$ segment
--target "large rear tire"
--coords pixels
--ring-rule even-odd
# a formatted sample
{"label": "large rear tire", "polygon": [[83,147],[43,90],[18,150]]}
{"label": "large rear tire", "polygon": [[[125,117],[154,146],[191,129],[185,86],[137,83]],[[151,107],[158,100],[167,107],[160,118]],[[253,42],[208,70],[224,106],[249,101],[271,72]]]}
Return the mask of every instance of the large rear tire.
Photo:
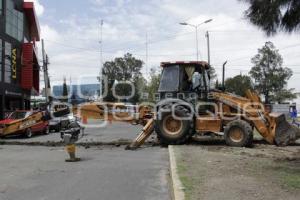
{"label": "large rear tire", "polygon": [[[155,121],[155,130],[157,134],[158,138],[162,144],[166,145],[181,144],[185,143],[193,134],[194,133],[191,120],[181,119],[176,119],[172,116],[172,112],[166,112],[161,114],[161,119]],[[178,117],[180,114],[176,113]]]}
{"label": "large rear tire", "polygon": [[225,128],[224,133],[224,137],[225,141],[228,146],[241,147],[250,147],[252,146],[253,138],[253,130],[251,126],[248,122],[241,120],[237,120],[230,122]]}

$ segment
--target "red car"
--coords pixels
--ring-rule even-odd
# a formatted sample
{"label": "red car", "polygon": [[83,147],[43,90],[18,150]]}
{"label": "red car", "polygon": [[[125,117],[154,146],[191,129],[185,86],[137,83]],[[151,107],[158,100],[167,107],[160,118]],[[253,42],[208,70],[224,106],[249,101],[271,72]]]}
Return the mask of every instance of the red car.
{"label": "red car", "polygon": [[49,134],[49,122],[46,120],[45,113],[41,111],[16,111],[12,113],[4,120],[0,121],[0,136],[4,137],[10,135],[16,135],[23,134],[28,138],[32,137],[33,134],[40,133]]}

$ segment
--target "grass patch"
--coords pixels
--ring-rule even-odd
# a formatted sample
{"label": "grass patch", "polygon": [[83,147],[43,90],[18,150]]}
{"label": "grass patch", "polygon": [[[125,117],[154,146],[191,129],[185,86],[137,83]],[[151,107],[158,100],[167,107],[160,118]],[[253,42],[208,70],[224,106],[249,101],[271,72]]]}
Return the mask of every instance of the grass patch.
{"label": "grass patch", "polygon": [[[295,165],[298,165],[297,164],[289,162],[290,163],[284,163],[284,164],[280,166],[275,168],[275,172],[278,173],[279,178],[282,185],[290,189],[300,189],[300,168]],[[294,164],[295,166],[293,166]],[[299,163],[298,164],[299,166]]]}
{"label": "grass patch", "polygon": [[294,162],[280,161],[273,161],[273,162],[263,165],[262,171],[263,171],[267,174],[264,176],[268,176],[275,181],[282,187],[287,189],[298,190],[300,189],[300,165],[299,161]]}
{"label": "grass patch", "polygon": [[180,179],[182,182],[184,188],[185,198],[187,200],[193,199],[192,198],[192,194],[194,190],[193,184],[191,180],[188,178],[190,177],[182,176],[181,175]]}
{"label": "grass patch", "polygon": [[192,178],[188,176],[189,173],[188,168],[185,164],[183,159],[181,158],[183,157],[179,151],[177,151],[176,159],[177,165],[177,172],[179,176],[179,178],[181,182],[183,187],[184,187],[185,199],[190,200],[188,199],[192,199],[192,194],[195,188],[194,187],[194,183]]}
{"label": "grass patch", "polygon": [[284,182],[289,188],[300,189],[300,176],[298,173],[298,176],[294,176],[293,174],[286,173],[283,177]]}

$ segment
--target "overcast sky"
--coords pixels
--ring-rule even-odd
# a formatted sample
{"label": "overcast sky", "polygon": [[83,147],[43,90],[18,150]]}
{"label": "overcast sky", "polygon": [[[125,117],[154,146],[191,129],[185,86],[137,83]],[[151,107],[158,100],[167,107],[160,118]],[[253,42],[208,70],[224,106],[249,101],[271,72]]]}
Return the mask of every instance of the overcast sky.
{"label": "overcast sky", "polygon": [[[197,24],[209,19],[214,19],[211,23],[200,26],[199,37],[200,56],[201,60],[207,60],[207,53],[205,32],[209,30],[211,41],[211,63],[215,67],[220,80],[222,62],[228,60],[226,77],[242,74],[247,74],[252,65],[250,59],[257,53],[257,49],[264,45],[265,41],[272,41],[279,50],[283,57],[285,66],[290,68],[295,72],[288,85],[300,92],[300,59],[300,33],[290,35],[281,33],[273,37],[266,37],[264,33],[247,22],[243,17],[243,13],[248,6],[236,0],[106,0],[35,0],[41,28],[42,36],[45,40],[46,47],[50,60],[50,72],[52,84],[60,84],[64,77],[71,78],[73,83],[83,76],[90,77],[96,77],[100,69],[100,20],[104,19],[103,32],[103,52],[104,62],[129,52],[146,63],[143,72],[147,74],[152,66],[158,68],[160,61],[191,60],[196,60],[195,30],[191,27],[178,25],[184,21]],[[146,36],[148,32],[148,61],[146,62]]]}

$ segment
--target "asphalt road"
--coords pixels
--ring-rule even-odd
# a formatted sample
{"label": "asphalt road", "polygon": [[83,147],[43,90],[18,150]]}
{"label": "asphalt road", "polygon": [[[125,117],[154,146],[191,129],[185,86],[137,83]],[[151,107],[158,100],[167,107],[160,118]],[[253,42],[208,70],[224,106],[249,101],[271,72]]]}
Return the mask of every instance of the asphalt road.
{"label": "asphalt road", "polygon": [[168,187],[168,155],[167,150],[159,147],[153,147],[143,148],[137,151],[124,151],[122,147],[118,148],[114,147],[103,147],[86,149],[82,148],[78,149],[77,154],[84,160],[77,163],[65,163],[64,160],[67,156],[63,148],[59,147],[52,148],[46,147],[18,146],[0,146],[0,200],[105,200],[114,200],[118,199],[131,200],[161,200],[170,199]]}
{"label": "asphalt road", "polygon": [[[84,132],[84,137],[80,138],[79,143],[88,143],[99,142],[108,143],[112,142],[125,141],[130,142],[134,140],[143,128],[141,125],[133,125],[123,122],[114,122],[111,124],[109,123],[102,127],[99,127],[99,124],[104,123],[96,120],[89,120]],[[35,142],[47,143],[48,142],[61,142],[60,133],[52,133],[48,135],[36,135],[31,138],[26,138],[18,136],[19,137],[11,137],[3,139],[0,138],[0,141],[11,142],[14,144],[14,142],[28,143]],[[259,140],[263,139],[259,134],[255,134],[255,139]],[[154,132],[153,137],[151,137],[146,141],[154,141],[156,136]],[[206,141],[210,139],[206,138],[198,138],[197,140],[202,141]],[[296,143],[300,143],[299,139]]]}
{"label": "asphalt road", "polygon": [[[126,140],[131,141],[139,134],[143,127],[139,125],[135,126],[127,123],[117,122],[112,123],[114,124],[107,124],[106,126],[102,127],[95,126],[100,124],[100,122],[92,121],[93,122],[89,122],[89,123],[85,129],[84,133],[84,137],[79,140],[78,142],[109,142],[121,140]],[[59,142],[61,141],[60,134],[58,133],[52,133],[48,135],[36,135],[31,138],[26,138],[18,136],[9,137],[4,139],[0,139],[1,142],[1,140],[13,142],[15,141],[18,142],[24,142],[22,143],[31,142]]]}

